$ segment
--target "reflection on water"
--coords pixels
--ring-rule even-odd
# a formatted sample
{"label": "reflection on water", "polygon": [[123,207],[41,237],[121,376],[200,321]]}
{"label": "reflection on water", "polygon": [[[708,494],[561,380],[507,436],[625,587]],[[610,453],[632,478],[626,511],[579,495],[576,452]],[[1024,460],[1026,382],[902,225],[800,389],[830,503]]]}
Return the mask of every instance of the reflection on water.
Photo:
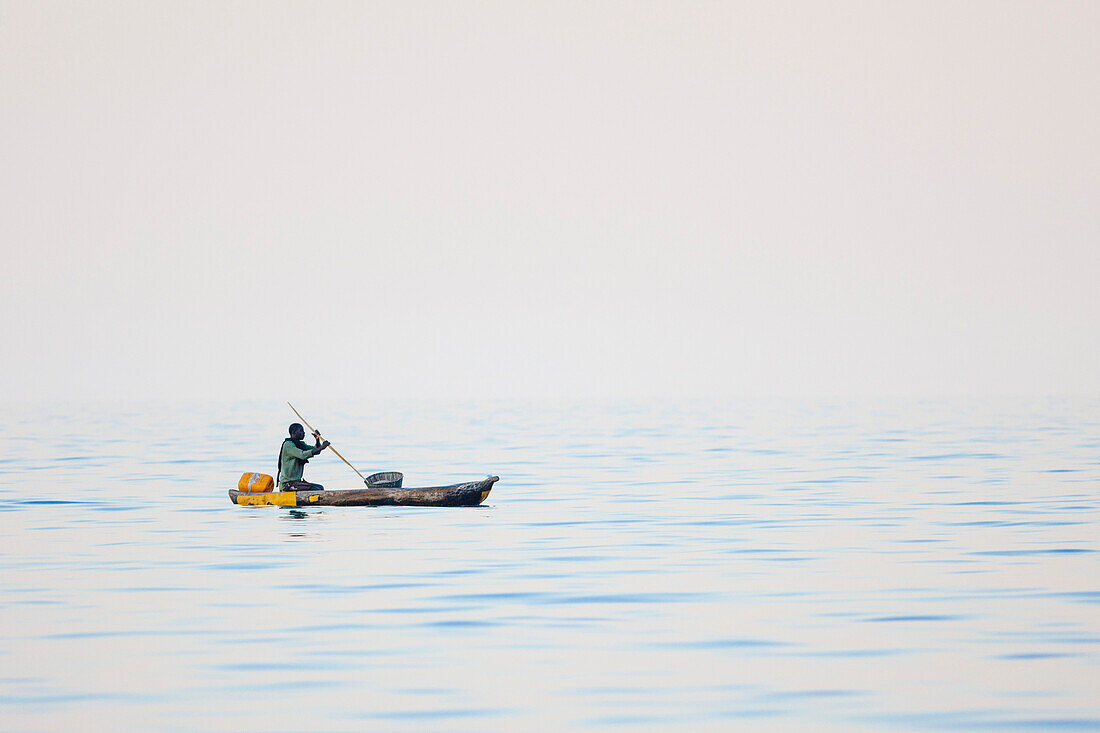
{"label": "reflection on water", "polygon": [[[964,403],[539,406],[513,404],[310,407],[359,469],[405,471],[407,485],[438,485],[494,473],[502,476],[485,506],[474,509],[235,507],[225,495],[242,471],[267,470],[289,417],[267,404],[130,406],[6,405],[0,483],[5,511],[0,540],[0,728],[7,730],[111,729],[212,730],[513,730],[536,727],[706,730],[1100,728],[1100,506],[1100,402],[1053,401]],[[312,461],[306,476],[334,488],[358,482],[337,460]],[[388,415],[385,425],[361,415]]]}

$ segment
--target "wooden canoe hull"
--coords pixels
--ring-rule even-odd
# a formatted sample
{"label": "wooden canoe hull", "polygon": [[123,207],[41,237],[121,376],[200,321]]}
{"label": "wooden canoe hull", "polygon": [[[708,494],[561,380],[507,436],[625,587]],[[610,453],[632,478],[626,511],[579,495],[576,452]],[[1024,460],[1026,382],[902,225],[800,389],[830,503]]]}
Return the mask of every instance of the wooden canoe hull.
{"label": "wooden canoe hull", "polygon": [[363,489],[256,493],[243,493],[233,489],[228,492],[232,503],[244,506],[256,506],[269,505],[291,507],[326,506],[384,506],[388,505],[448,507],[455,506],[477,506],[486,499],[498,477],[491,476],[481,480],[440,487],[414,488],[367,488]]}

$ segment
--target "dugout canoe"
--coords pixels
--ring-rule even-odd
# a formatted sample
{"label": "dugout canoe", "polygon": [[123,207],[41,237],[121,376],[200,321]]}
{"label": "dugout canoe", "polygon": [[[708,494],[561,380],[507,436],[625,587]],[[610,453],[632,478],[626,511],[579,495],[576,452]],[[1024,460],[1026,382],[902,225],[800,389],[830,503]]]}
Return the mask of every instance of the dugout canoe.
{"label": "dugout canoe", "polygon": [[491,475],[485,479],[447,486],[418,488],[395,488],[377,487],[345,490],[293,491],[258,493],[243,493],[233,489],[228,492],[232,502],[238,505],[247,506],[271,505],[289,507],[330,506],[384,506],[388,505],[445,507],[458,506],[477,506],[485,500],[499,477]]}

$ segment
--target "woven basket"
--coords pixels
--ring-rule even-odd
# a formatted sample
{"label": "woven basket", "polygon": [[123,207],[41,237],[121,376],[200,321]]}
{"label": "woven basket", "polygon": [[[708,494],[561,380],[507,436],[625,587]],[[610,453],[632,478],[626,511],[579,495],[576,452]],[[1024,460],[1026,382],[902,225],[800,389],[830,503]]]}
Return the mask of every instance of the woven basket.
{"label": "woven basket", "polygon": [[403,474],[399,472],[381,472],[372,474],[366,478],[368,486],[378,488],[401,488],[403,479]]}

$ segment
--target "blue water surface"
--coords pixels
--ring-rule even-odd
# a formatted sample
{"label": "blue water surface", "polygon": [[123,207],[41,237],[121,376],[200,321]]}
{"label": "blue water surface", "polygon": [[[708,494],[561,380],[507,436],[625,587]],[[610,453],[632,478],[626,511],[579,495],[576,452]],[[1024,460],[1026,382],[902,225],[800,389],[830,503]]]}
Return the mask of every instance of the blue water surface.
{"label": "blue water surface", "polygon": [[[233,506],[226,495],[243,471],[273,472],[275,454],[292,415],[281,402],[182,404],[8,403],[0,427],[0,729],[11,731],[104,730],[220,731],[497,730],[875,730],[1100,729],[1100,401],[1060,399],[954,401],[546,404],[514,402],[298,405],[361,471],[403,470],[406,486],[445,484],[498,473],[502,480],[478,508],[283,508]],[[359,481],[334,455],[313,460],[305,476],[333,488],[352,488]]]}

